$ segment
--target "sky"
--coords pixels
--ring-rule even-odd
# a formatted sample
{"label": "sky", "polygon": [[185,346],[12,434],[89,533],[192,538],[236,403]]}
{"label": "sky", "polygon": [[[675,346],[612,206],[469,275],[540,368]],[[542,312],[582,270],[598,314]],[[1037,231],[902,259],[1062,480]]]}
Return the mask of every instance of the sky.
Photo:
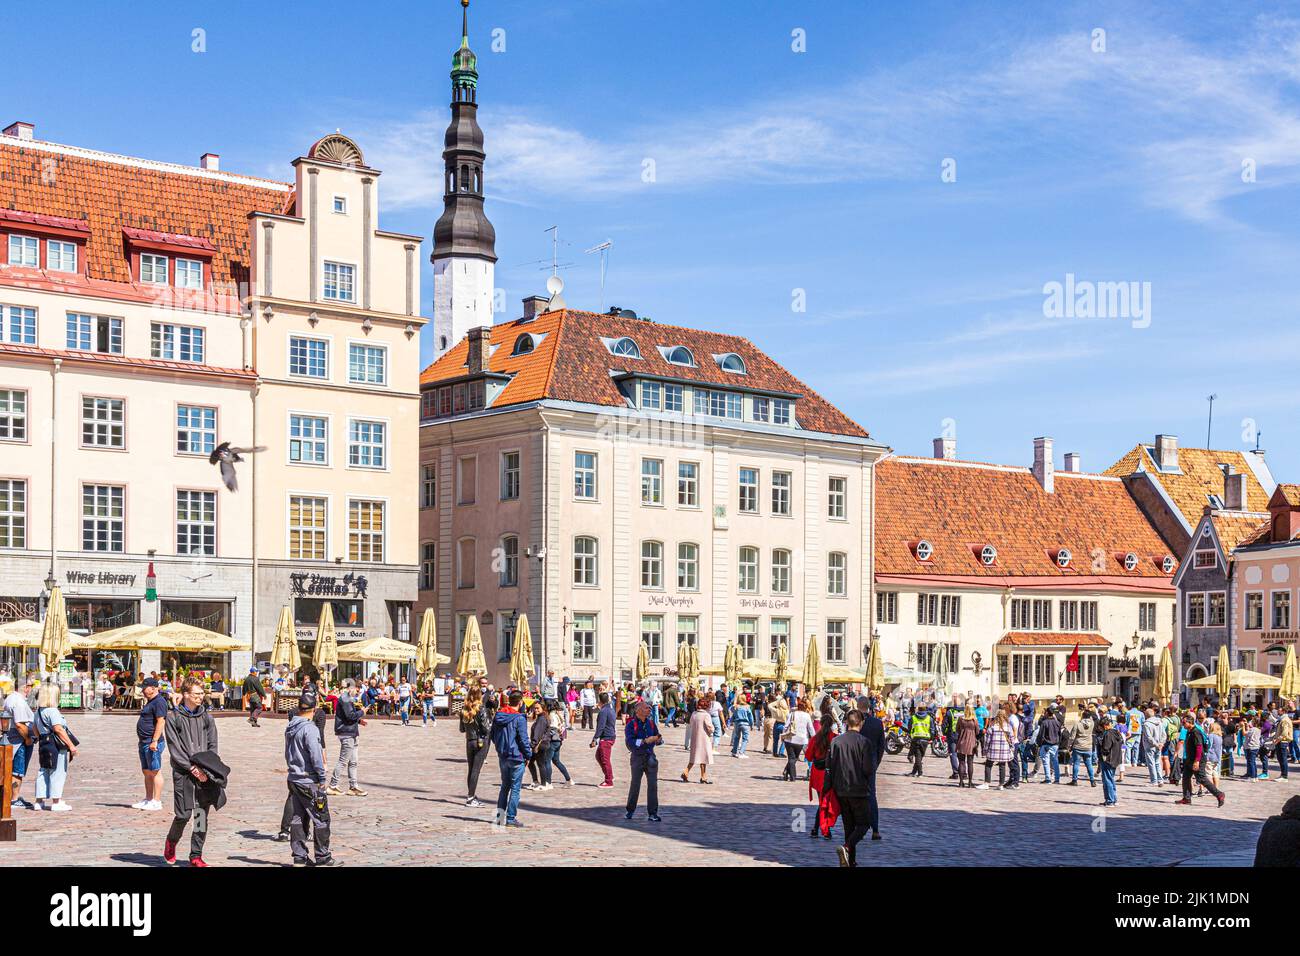
{"label": "sky", "polygon": [[[1300,4],[954,3],[587,0],[471,0],[469,37],[479,57],[480,123],[485,132],[487,213],[497,229],[497,281],[514,319],[524,296],[543,292],[556,225],[567,304],[597,312],[616,304],[661,322],[745,335],[899,453],[928,454],[934,437],[956,437],[959,458],[1029,465],[1035,435],[1053,436],[1057,453],[1080,452],[1085,470],[1102,470],[1135,444],[1171,432],[1185,445],[1205,445],[1211,393],[1214,448],[1263,447],[1279,480],[1300,480],[1296,368],[1300,183]],[[0,121],[34,121],[38,138],[191,165],[206,151],[221,153],[222,169],[290,180],[291,160],[335,128],[354,138],[380,176],[381,227],[429,236],[441,208],[441,151],[461,16],[458,0],[188,4],[139,0],[126,18],[118,5],[73,0],[41,9],[6,3],[0,15],[9,78],[0,97]],[[1052,308],[1052,282],[1082,295],[1115,282],[1132,295],[1129,309]],[[611,239],[602,294],[599,255],[585,250]],[[431,269],[426,262],[421,291],[430,314]]]}

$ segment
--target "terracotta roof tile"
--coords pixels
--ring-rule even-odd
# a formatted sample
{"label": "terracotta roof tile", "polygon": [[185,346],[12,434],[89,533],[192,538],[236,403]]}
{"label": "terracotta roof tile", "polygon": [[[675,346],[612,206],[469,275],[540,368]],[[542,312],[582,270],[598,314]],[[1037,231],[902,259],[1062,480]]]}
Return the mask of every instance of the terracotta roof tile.
{"label": "terracotta roof tile", "polygon": [[1209,517],[1225,553],[1230,555],[1233,549],[1261,531],[1267,533],[1269,526],[1269,515],[1263,514],[1236,512],[1215,512]]}
{"label": "terracotta roof tile", "polygon": [[998,641],[998,645],[1072,647],[1077,643],[1081,647],[1109,647],[1111,642],[1098,633],[1056,632],[1008,632]]}
{"label": "terracotta roof tile", "polygon": [[187,375],[245,379],[254,380],[257,376],[253,370],[235,369],[201,364],[100,353],[77,350],[55,349],[7,343],[0,343],[0,356],[60,358],[70,362],[97,365],[117,366],[180,373]]}
{"label": "terracotta roof tile", "polygon": [[1284,502],[1287,506],[1300,507],[1300,484],[1279,484],[1276,489],[1270,503],[1280,504]]}
{"label": "terracotta roof tile", "polygon": [[1218,450],[1189,447],[1178,449],[1179,474],[1160,471],[1153,454],[1152,446],[1139,444],[1104,472],[1108,475],[1126,477],[1143,468],[1163,487],[1190,527],[1195,527],[1213,495],[1222,500],[1224,493],[1224,477],[1221,465],[1231,465],[1235,471],[1246,475],[1246,491],[1245,510],[1255,512],[1267,511],[1269,494],[1260,483],[1243,452],[1232,450]]}

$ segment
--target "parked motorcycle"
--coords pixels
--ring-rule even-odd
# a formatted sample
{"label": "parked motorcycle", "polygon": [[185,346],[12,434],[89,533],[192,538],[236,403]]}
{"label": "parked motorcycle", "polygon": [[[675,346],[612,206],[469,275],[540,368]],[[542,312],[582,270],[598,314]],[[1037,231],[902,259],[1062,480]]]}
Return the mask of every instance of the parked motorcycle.
{"label": "parked motorcycle", "polygon": [[[896,720],[891,726],[886,729],[885,742],[886,754],[893,755],[910,750],[911,738],[900,720]],[[948,742],[942,737],[933,737],[930,742],[929,753],[936,757],[948,757]]]}

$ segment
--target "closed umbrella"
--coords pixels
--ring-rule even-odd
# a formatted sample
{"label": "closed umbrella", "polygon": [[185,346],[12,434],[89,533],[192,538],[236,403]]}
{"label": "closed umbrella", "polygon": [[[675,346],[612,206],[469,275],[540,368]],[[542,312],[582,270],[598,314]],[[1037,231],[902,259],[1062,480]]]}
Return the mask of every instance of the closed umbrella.
{"label": "closed umbrella", "polygon": [[639,682],[644,681],[649,675],[649,667],[646,643],[642,642],[638,646],[638,650],[634,674],[634,679]]}
{"label": "closed umbrella", "polygon": [[296,672],[301,666],[301,655],[295,637],[292,619],[288,606],[284,606],[281,611],[277,625],[271,657],[271,663],[275,666],[285,666]]}
{"label": "closed umbrella", "polygon": [[432,608],[426,608],[422,617],[418,641],[416,661],[418,673],[422,679],[433,674],[439,664],[450,663],[450,658],[437,652],[436,621],[434,612]]}
{"label": "closed umbrella", "polygon": [[946,645],[937,643],[931,657],[930,670],[934,676],[934,684],[936,691],[946,693],[949,679],[948,656]]}
{"label": "closed umbrella", "polygon": [[478,674],[486,674],[487,669],[477,617],[470,616],[467,622],[463,641],[456,667],[456,674],[467,677]]}
{"label": "closed umbrella", "polygon": [[805,686],[805,693],[810,695],[816,693],[823,683],[822,668],[816,635],[811,635],[808,644],[801,675],[801,681]]}
{"label": "closed umbrella", "polygon": [[869,692],[875,694],[883,693],[885,684],[883,662],[879,646],[879,640],[873,640],[870,649],[865,674],[865,680]]}
{"label": "closed umbrella", "polygon": [[724,656],[724,679],[733,687],[740,685],[743,662],[743,652],[737,644],[729,643]]}
{"label": "closed umbrella", "polygon": [[688,680],[695,681],[698,677],[700,673],[700,666],[698,648],[695,644],[691,644],[689,658],[689,675]]}
{"label": "closed umbrella", "polygon": [[777,659],[775,663],[774,677],[777,687],[777,691],[783,689],[782,685],[789,681],[789,671],[788,650],[786,642],[782,641],[778,648]]}
{"label": "closed umbrella", "polygon": [[1220,648],[1217,662],[1215,687],[1220,707],[1227,707],[1231,691],[1229,655],[1227,646],[1223,644]]}
{"label": "closed umbrella", "polygon": [[1280,695],[1286,699],[1294,701],[1300,693],[1300,676],[1297,672],[1297,663],[1294,645],[1288,645],[1286,656],[1280,683]]}
{"label": "closed umbrella", "polygon": [[1165,645],[1155,675],[1154,697],[1163,703],[1167,703],[1173,694],[1173,665],[1169,646]]}
{"label": "closed umbrella", "polygon": [[331,602],[323,602],[313,651],[312,662],[318,670],[323,673],[338,667],[338,645]]}
{"label": "closed umbrella", "polygon": [[689,645],[684,643],[679,643],[677,649],[677,656],[676,663],[679,679],[684,680],[688,679],[689,665]]}
{"label": "closed umbrella", "polygon": [[527,688],[528,674],[535,672],[530,629],[526,615],[520,615],[518,622],[514,642],[511,651],[509,677],[519,688]]}
{"label": "closed umbrella", "polygon": [[40,653],[44,658],[46,668],[51,671],[56,670],[59,662],[71,652],[71,638],[66,615],[66,606],[60,587],[56,584],[52,590],[46,612],[40,645]]}

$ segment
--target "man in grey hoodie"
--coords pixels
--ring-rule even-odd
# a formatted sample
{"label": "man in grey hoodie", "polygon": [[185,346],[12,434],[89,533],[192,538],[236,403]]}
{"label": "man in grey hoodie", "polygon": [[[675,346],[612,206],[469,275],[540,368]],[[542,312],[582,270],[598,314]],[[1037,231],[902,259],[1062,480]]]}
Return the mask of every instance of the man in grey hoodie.
{"label": "man in grey hoodie", "polygon": [[290,846],[295,866],[312,865],[306,841],[308,828],[314,838],[314,866],[338,866],[330,851],[330,818],[327,795],[324,788],[326,777],[319,732],[314,723],[317,700],[314,690],[304,690],[299,700],[297,715],[290,719],[285,736],[285,755],[289,795],[293,808],[290,826]]}

